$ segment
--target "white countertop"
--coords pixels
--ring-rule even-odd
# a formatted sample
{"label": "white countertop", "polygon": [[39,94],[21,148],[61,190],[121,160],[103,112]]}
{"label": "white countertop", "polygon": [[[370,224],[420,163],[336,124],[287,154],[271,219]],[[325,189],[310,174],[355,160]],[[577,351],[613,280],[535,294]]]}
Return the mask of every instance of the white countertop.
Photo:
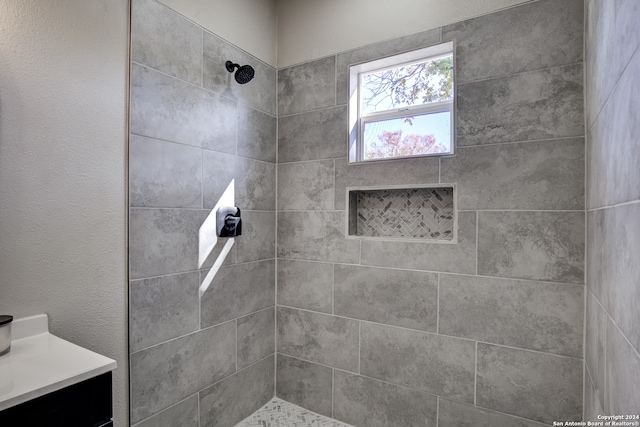
{"label": "white countertop", "polygon": [[14,320],[12,324],[12,340],[10,353],[0,357],[0,411],[107,372],[116,368],[116,361],[66,341],[48,332],[48,318],[45,314]]}

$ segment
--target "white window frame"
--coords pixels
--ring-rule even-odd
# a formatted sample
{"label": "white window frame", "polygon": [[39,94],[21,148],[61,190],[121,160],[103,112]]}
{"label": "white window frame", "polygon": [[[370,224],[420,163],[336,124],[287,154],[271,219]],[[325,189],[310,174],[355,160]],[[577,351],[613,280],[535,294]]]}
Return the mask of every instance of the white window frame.
{"label": "white window frame", "polygon": [[[362,75],[432,60],[438,59],[446,56],[453,55],[455,64],[454,46],[453,42],[448,42],[356,65],[350,66],[349,91],[350,95],[349,104],[349,162],[365,162],[391,160],[407,158],[441,156],[450,156],[454,154],[455,145],[454,100],[435,102],[422,105],[405,107],[393,110],[388,110],[363,114],[360,95],[362,80]],[[366,123],[370,123],[397,118],[428,114],[439,112],[450,112],[450,143],[451,151],[446,153],[436,153],[407,156],[389,157],[381,159],[364,159],[364,127]],[[455,93],[455,75],[454,77],[454,95]]]}

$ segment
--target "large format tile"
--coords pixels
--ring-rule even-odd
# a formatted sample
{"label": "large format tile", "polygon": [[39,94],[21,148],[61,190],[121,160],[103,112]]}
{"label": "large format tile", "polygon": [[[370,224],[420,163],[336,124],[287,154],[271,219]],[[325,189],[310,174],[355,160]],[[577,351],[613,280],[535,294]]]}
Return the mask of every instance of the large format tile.
{"label": "large format tile", "polygon": [[282,259],[278,259],[277,266],[277,300],[279,305],[287,306],[328,313],[332,313],[333,295],[333,265],[328,263],[302,261]]}
{"label": "large format tile", "polygon": [[592,384],[600,402],[604,403],[605,381],[605,353],[606,349],[605,338],[607,322],[607,316],[600,306],[591,292],[587,292],[586,303],[586,325],[584,342],[585,350],[585,363],[591,376]]}
{"label": "large format tile", "polygon": [[202,83],[202,75],[203,33],[202,29],[160,3],[153,0],[133,0],[131,8],[131,60],[148,66],[173,76],[197,85]]}
{"label": "large format tile", "polygon": [[369,45],[345,52],[339,53],[336,57],[336,101],[337,105],[347,104],[350,95],[349,88],[349,84],[350,66],[417,49],[433,45],[440,41],[440,28],[435,28],[413,34]]}
{"label": "large format tile", "polygon": [[130,273],[132,279],[196,270],[198,261],[198,231],[207,214],[205,210],[160,209],[134,208],[130,211],[129,229],[130,227],[129,244]]}
{"label": "large format tile", "polygon": [[334,417],[355,426],[364,427],[409,427],[436,426],[437,398],[432,395],[368,378],[336,370],[335,374],[334,397]]}
{"label": "large format tile", "polygon": [[360,241],[353,239],[346,239],[345,234],[345,213],[332,211],[300,212],[291,212],[283,211],[278,213],[278,245],[277,249],[278,257],[335,262],[358,263],[360,253]]}
{"label": "large format tile", "polygon": [[530,209],[543,210],[579,210],[584,208],[584,138],[486,146],[479,146],[459,148],[455,157],[442,157],[441,181],[446,183],[457,182],[457,208],[464,210],[488,209],[495,210],[505,209],[524,210]]}
{"label": "large format tile", "polygon": [[236,238],[237,252],[237,262],[241,263],[275,258],[276,222],[276,216],[275,212],[261,211],[242,211],[242,235]]}
{"label": "large format tile", "polygon": [[448,272],[475,274],[476,262],[476,212],[458,212],[458,232],[457,243],[422,243],[386,241],[362,240],[362,264],[364,265]]}
{"label": "large format tile", "polygon": [[474,402],[475,343],[473,341],[367,323],[361,325],[361,374],[422,391],[467,402]]}
{"label": "large format tile", "polygon": [[609,220],[611,210],[607,209],[599,209],[597,210],[587,211],[586,232],[586,284],[590,291],[602,305],[605,311],[609,311],[610,304],[607,293],[608,288],[607,284],[612,271],[609,258],[611,257],[610,248],[613,246],[609,234],[609,229],[605,234],[605,216]]}
{"label": "large format tile", "polygon": [[130,351],[134,352],[139,350],[197,330],[200,322],[198,314],[199,306],[198,288],[199,284],[199,272],[195,272],[130,281],[130,335],[129,339]]}
{"label": "large format tile", "polygon": [[130,130],[134,134],[172,141],[222,152],[236,153],[236,106],[235,102],[145,67],[133,64],[131,70],[131,91]]}
{"label": "large format tile", "polygon": [[240,105],[238,108],[237,136],[238,140],[237,145],[238,155],[264,161],[275,163],[276,159],[277,135],[277,118],[254,109]]}
{"label": "large format tile", "polygon": [[237,319],[237,357],[238,369],[242,369],[275,352],[275,308],[272,307]]}
{"label": "large format tile", "polygon": [[546,423],[559,420],[568,421],[577,421],[581,419],[582,411],[582,359],[577,359],[478,343],[477,378],[477,405],[482,407],[499,411]]}
{"label": "large format tile", "polygon": [[131,135],[129,145],[129,206],[134,207],[151,207],[202,208],[202,150],[184,145]]}
{"label": "large format tile", "polygon": [[311,112],[278,118],[278,163],[287,162],[345,157],[347,153],[348,138],[347,131],[347,109],[345,105]]}
{"label": "large format tile", "polygon": [[640,107],[640,82],[637,77],[640,73],[640,53],[636,53],[618,83],[611,97],[595,122],[588,137],[587,159],[588,181],[588,208],[595,208],[614,205],[640,199],[640,145],[637,138],[640,133],[640,122],[637,117],[637,112]]}
{"label": "large format tile", "polygon": [[242,209],[253,210],[275,210],[276,165],[271,163],[239,157],[231,155],[209,151],[204,151],[203,163],[204,173],[203,181],[204,207],[213,208],[233,180],[235,191],[235,204]]}
{"label": "large format tile", "polygon": [[135,425],[135,427],[199,427],[198,395],[194,393],[194,395],[164,410],[140,423]]}
{"label": "large format tile", "polygon": [[640,394],[640,357],[612,322],[608,319],[606,337],[606,362],[604,411],[608,414],[637,414],[640,409],[638,398]]}
{"label": "large format tile", "polygon": [[262,261],[221,267],[208,289],[201,298],[201,327],[213,325],[257,311],[275,305],[275,260]]}
{"label": "large format tile", "polygon": [[[592,124],[604,105],[637,48],[640,41],[640,28],[637,24],[640,20],[640,4],[635,0],[615,0],[611,1],[593,0],[587,0],[585,28],[586,54],[585,64],[587,77],[586,82],[586,103],[587,129],[591,128]],[[638,74],[633,72],[630,77]]]}
{"label": "large format tile", "polygon": [[278,71],[278,115],[283,116],[336,105],[335,104],[335,55],[325,58],[284,69]]}
{"label": "large format tile", "polygon": [[585,224],[583,212],[480,212],[478,228],[478,273],[482,275],[529,279],[573,283],[584,283],[584,236]]}
{"label": "large format tile", "polygon": [[335,314],[370,321],[432,332],[436,332],[437,320],[438,288],[438,275],[433,273],[343,265],[335,265]]}
{"label": "large format tile", "polygon": [[439,333],[487,342],[512,346],[577,357],[582,357],[584,286],[468,276],[450,275],[440,276],[439,303]]}
{"label": "large format tile", "polygon": [[295,357],[354,372],[358,371],[359,322],[323,314],[297,310],[283,307],[279,307],[277,311],[277,351]]}
{"label": "large format tile", "polygon": [[332,393],[333,369],[280,354],[277,355],[277,370],[276,395],[280,398],[320,414],[332,417]]}
{"label": "large format tile", "polygon": [[583,61],[583,0],[543,0],[474,18],[443,27],[443,40],[456,40],[456,56],[457,78],[460,83],[563,65],[576,63]]}
{"label": "large format tile", "polygon": [[583,421],[600,421],[597,416],[604,414],[604,406],[603,402],[598,395],[598,393],[593,384],[587,369],[585,365],[584,376],[584,394]]}
{"label": "large format tile", "polygon": [[205,329],[187,336],[170,341],[133,354],[130,358],[131,380],[131,417],[132,423],[142,420],[233,373],[236,367],[236,329],[234,321],[216,327]]}
{"label": "large format tile", "polygon": [[[204,40],[203,87],[221,94],[230,99],[239,101],[240,103],[267,113],[276,116],[276,70],[268,65],[209,32],[205,31]],[[245,84],[238,84],[234,78],[234,74],[227,71],[224,63],[229,60],[242,66],[247,65],[253,66],[255,73],[253,80]]]}
{"label": "large format tile", "polygon": [[490,411],[474,406],[444,399],[439,400],[438,427],[543,427],[547,425],[536,422],[514,417],[508,415]]}
{"label": "large format tile", "polygon": [[273,397],[274,383],[274,357],[271,356],[255,364],[204,390],[200,394],[200,427],[219,427],[234,426],[269,401]]}
{"label": "large format tile", "polygon": [[458,85],[457,97],[457,114],[456,137],[458,146],[476,145],[492,143],[548,139],[580,136],[584,135],[583,96],[583,81],[582,64],[578,64],[525,73],[506,77]]}
{"label": "large format tile", "polygon": [[322,160],[297,163],[278,164],[278,197],[277,204],[279,210],[332,210],[334,203],[334,160]]}
{"label": "large format tile", "polygon": [[346,199],[346,187],[386,186],[391,185],[404,185],[437,184],[439,180],[439,159],[431,157],[396,160],[388,160],[377,162],[348,164],[346,159],[336,159],[335,170],[335,209],[341,210],[345,209]]}

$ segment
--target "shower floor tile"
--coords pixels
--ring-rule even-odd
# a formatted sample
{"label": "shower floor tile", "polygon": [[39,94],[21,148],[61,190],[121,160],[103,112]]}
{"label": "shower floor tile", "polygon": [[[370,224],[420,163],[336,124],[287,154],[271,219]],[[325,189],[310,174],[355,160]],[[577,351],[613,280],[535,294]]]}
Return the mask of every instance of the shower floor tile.
{"label": "shower floor tile", "polygon": [[237,427],[352,427],[348,425],[315,413],[280,399],[274,398],[270,402],[243,421],[235,426]]}

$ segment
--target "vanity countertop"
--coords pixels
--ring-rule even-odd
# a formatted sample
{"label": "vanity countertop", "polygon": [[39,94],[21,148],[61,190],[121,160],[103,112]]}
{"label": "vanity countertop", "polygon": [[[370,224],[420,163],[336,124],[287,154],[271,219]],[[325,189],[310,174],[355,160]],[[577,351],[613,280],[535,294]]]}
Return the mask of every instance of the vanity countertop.
{"label": "vanity countertop", "polygon": [[110,371],[116,368],[116,361],[69,342],[49,333],[47,315],[42,314],[14,320],[12,327],[12,339],[10,353],[0,357],[0,411]]}

